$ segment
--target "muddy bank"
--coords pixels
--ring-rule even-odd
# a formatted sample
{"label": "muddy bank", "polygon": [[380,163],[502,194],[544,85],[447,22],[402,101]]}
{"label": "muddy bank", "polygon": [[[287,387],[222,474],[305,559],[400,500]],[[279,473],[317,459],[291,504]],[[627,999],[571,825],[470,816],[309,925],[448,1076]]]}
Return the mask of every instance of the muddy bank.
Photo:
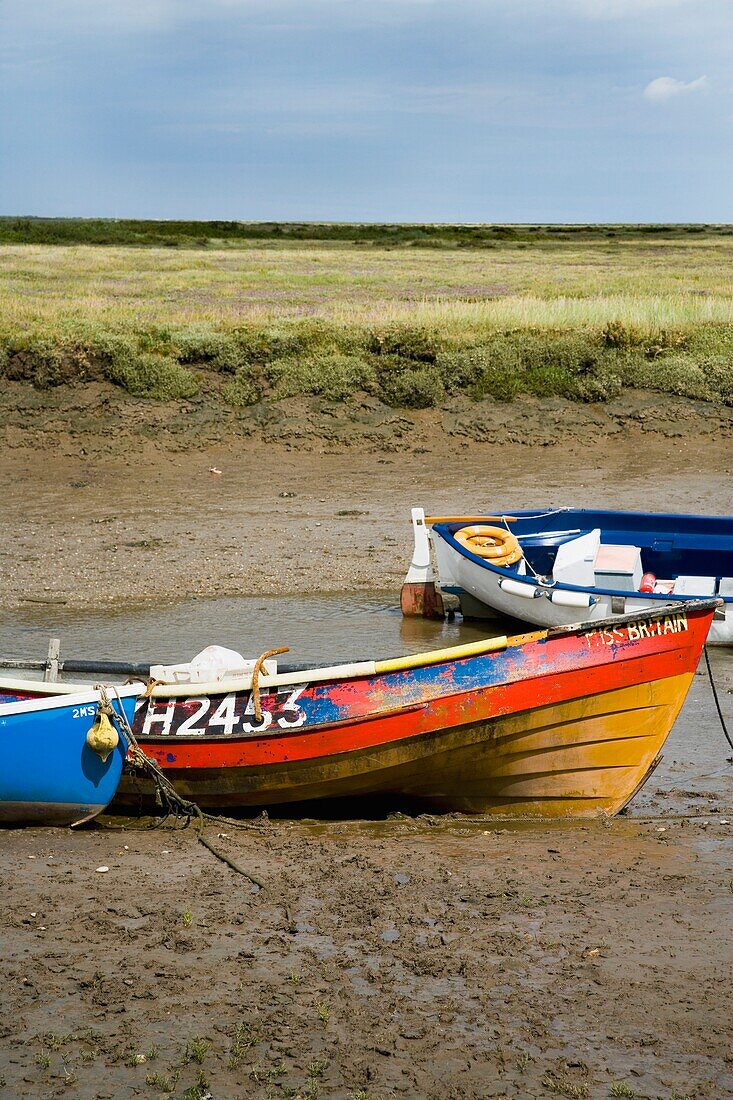
{"label": "muddy bank", "polygon": [[722,815],[687,821],[506,829],[479,821],[398,818],[375,824],[258,821],[246,828],[218,827],[220,846],[267,881],[260,894],[197,846],[191,832],[29,830],[0,837],[4,946],[0,1081],[1,1097],[285,1097],[375,1100],[398,1096],[435,1100],[481,1097],[610,1096],[718,1100],[733,1091],[730,1019],[722,1009],[730,967],[730,825]]}
{"label": "muddy bank", "polygon": [[473,443],[506,446],[542,447],[583,442],[589,438],[611,440],[632,430],[672,441],[689,441],[704,438],[729,439],[733,434],[733,407],[648,391],[626,390],[620,397],[601,403],[583,403],[559,397],[536,398],[522,395],[509,402],[454,396],[436,408],[420,410],[391,407],[372,394],[358,393],[338,402],[306,394],[235,409],[212,394],[188,400],[162,401],[133,397],[118,388],[99,381],[40,390],[26,383],[4,381],[0,425],[7,448],[61,446],[71,453],[117,454],[149,444],[173,453],[224,445],[241,447],[250,442],[289,449],[337,453],[354,449],[376,453],[423,453],[423,448],[461,449]]}
{"label": "muddy bank", "polygon": [[[543,406],[527,401],[492,406],[493,420],[477,425],[480,404],[451,412],[388,413],[383,439],[324,439],[307,406],[287,403],[306,435],[258,432],[243,436],[207,407],[188,410],[138,401],[86,405],[92,386],[75,391],[61,388],[48,394],[16,386],[16,402],[3,405],[5,443],[0,461],[0,516],[5,536],[0,547],[0,605],[7,610],[37,603],[83,608],[156,603],[194,596],[398,590],[411,550],[409,507],[418,503],[438,512],[580,505],[719,513],[732,511],[730,429],[733,409],[712,417],[709,407],[648,396],[620,422],[611,421],[610,406],[579,406],[556,400]],[[453,424],[450,435],[435,416]],[[67,403],[76,391],[78,406]]]}

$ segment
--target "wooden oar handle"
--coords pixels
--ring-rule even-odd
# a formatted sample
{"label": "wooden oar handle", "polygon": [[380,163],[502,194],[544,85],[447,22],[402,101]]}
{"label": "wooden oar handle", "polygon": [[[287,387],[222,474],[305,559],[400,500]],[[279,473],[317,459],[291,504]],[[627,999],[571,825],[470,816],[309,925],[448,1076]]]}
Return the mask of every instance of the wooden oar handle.
{"label": "wooden oar handle", "polygon": [[440,523],[458,522],[471,523],[502,522],[506,522],[510,523],[517,522],[517,518],[512,516],[478,515],[467,516],[463,515],[456,515],[452,516],[425,516],[425,522],[428,526]]}

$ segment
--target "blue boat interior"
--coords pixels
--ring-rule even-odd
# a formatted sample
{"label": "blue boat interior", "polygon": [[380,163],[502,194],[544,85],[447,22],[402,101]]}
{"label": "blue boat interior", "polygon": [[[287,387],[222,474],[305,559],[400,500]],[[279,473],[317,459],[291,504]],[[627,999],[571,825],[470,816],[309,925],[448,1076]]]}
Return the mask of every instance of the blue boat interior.
{"label": "blue boat interior", "polygon": [[[535,574],[546,581],[609,592],[638,591],[643,574],[654,574],[654,593],[705,596],[719,595],[728,600],[733,599],[733,517],[716,517],[563,509],[548,513],[515,512],[516,521],[506,526],[517,537],[524,554],[524,560],[509,568],[518,575]],[[459,549],[452,537],[465,523],[436,524],[435,530]]]}

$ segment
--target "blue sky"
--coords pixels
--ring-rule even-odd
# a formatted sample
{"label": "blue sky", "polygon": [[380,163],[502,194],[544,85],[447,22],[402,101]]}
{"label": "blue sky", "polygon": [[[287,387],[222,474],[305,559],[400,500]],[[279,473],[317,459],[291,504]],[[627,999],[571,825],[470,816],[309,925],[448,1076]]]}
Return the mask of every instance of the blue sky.
{"label": "blue sky", "polygon": [[733,221],[733,0],[4,0],[0,35],[0,214],[186,218],[407,221]]}

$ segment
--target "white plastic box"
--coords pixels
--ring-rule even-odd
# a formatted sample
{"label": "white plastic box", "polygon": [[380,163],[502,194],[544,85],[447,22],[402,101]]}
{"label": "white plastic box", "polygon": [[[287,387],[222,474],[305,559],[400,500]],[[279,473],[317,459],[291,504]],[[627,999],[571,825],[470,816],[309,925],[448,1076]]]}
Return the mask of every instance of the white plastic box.
{"label": "white plastic box", "polygon": [[629,592],[638,592],[642,581],[643,571],[641,560],[641,549],[635,546],[607,544],[601,544],[598,549],[595,562],[595,583],[598,588]]}

